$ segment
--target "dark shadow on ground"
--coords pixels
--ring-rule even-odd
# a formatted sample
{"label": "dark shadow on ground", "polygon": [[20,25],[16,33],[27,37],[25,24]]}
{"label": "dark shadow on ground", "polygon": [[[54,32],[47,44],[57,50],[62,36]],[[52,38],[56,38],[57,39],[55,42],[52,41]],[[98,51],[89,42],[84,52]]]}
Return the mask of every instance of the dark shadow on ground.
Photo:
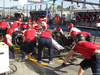
{"label": "dark shadow on ground", "polygon": [[39,74],[40,75],[60,75],[56,73],[55,73],[53,69],[52,70],[42,67],[44,66],[39,66],[32,61],[31,60],[27,60],[26,62],[25,60],[25,65],[31,70]]}
{"label": "dark shadow on ground", "polygon": [[44,66],[48,68],[49,68],[55,71],[63,72],[64,73],[68,73],[67,71],[63,71],[59,69],[65,68],[61,65],[59,66],[54,68],[50,66],[46,65]]}

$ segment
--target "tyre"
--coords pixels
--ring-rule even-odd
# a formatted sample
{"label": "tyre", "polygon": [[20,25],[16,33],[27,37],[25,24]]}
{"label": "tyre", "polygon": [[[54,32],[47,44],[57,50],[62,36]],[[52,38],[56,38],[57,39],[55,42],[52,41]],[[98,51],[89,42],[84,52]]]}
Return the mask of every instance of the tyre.
{"label": "tyre", "polygon": [[17,46],[20,47],[23,42],[23,34],[21,33],[15,32],[12,37],[12,43]]}

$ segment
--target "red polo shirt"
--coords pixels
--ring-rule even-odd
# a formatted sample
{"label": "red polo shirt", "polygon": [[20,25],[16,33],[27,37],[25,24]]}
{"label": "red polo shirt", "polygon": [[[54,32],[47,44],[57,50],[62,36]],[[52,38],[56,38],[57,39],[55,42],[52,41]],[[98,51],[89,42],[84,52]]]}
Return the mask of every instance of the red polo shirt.
{"label": "red polo shirt", "polygon": [[35,32],[39,32],[39,29],[43,27],[42,26],[38,24],[39,25],[37,25],[33,28],[37,31]]}
{"label": "red polo shirt", "polygon": [[100,49],[98,48],[94,45],[94,44],[87,41],[81,41],[77,43],[72,49],[83,55],[86,59],[91,59],[91,57],[96,49]]}
{"label": "red polo shirt", "polygon": [[34,29],[30,29],[26,30],[24,34],[25,38],[25,41],[28,41],[28,39],[33,40],[31,41],[36,41],[36,36],[35,38],[36,33]]}
{"label": "red polo shirt", "polygon": [[86,20],[89,19],[89,15],[87,14],[85,17]]}
{"label": "red polo shirt", "polygon": [[78,14],[76,17],[76,20],[80,20],[78,19],[80,18]]}
{"label": "red polo shirt", "polygon": [[6,22],[1,22],[0,27],[7,27],[8,25],[8,23]]}
{"label": "red polo shirt", "polygon": [[12,27],[16,28],[20,26],[22,24],[18,21],[15,21],[12,26]]}
{"label": "red polo shirt", "polygon": [[45,30],[47,31],[43,31],[40,35],[42,37],[46,37],[51,39],[52,38],[51,31],[49,30]]}
{"label": "red polo shirt", "polygon": [[82,14],[81,19],[84,19],[84,15],[83,16]]}

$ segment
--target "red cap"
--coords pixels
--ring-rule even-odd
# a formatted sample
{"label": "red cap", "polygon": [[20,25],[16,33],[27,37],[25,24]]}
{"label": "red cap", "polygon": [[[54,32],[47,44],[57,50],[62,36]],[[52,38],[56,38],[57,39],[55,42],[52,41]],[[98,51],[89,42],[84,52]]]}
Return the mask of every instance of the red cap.
{"label": "red cap", "polygon": [[76,37],[77,33],[76,31],[72,31],[71,33],[71,37],[72,36]]}
{"label": "red cap", "polygon": [[28,19],[28,22],[31,22],[31,19]]}
{"label": "red cap", "polygon": [[75,26],[71,23],[68,25],[69,30],[70,29]]}
{"label": "red cap", "polygon": [[27,29],[32,28],[32,25],[28,24],[30,25],[27,25],[26,29],[27,27]]}
{"label": "red cap", "polygon": [[26,28],[27,27],[25,23],[23,23],[21,24],[22,28]]}
{"label": "red cap", "polygon": [[40,19],[39,17],[38,22],[41,23],[42,21],[41,17]]}
{"label": "red cap", "polygon": [[18,21],[22,22],[22,18],[19,18]]}
{"label": "red cap", "polygon": [[36,21],[32,21],[33,25],[35,22]]}
{"label": "red cap", "polygon": [[58,31],[62,30],[60,29],[62,28],[58,26],[56,29]]}

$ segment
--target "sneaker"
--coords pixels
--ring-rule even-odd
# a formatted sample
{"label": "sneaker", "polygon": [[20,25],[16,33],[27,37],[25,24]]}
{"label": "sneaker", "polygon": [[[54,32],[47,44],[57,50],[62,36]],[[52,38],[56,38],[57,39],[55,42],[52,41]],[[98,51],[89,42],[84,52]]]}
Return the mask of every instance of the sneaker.
{"label": "sneaker", "polygon": [[49,61],[49,64],[53,64],[55,62],[53,61]]}
{"label": "sneaker", "polygon": [[32,55],[34,53],[29,53],[29,55]]}
{"label": "sneaker", "polygon": [[67,66],[67,64],[63,63],[62,64],[63,67]]}
{"label": "sneaker", "polygon": [[31,55],[32,58],[35,58],[34,55]]}
{"label": "sneaker", "polygon": [[32,53],[28,54],[32,57],[35,55]]}
{"label": "sneaker", "polygon": [[74,62],[78,60],[74,58],[73,58],[69,60],[72,62]]}
{"label": "sneaker", "polygon": [[40,64],[43,62],[41,61],[36,61]]}
{"label": "sneaker", "polygon": [[28,59],[28,57],[26,56],[22,58],[22,62]]}

